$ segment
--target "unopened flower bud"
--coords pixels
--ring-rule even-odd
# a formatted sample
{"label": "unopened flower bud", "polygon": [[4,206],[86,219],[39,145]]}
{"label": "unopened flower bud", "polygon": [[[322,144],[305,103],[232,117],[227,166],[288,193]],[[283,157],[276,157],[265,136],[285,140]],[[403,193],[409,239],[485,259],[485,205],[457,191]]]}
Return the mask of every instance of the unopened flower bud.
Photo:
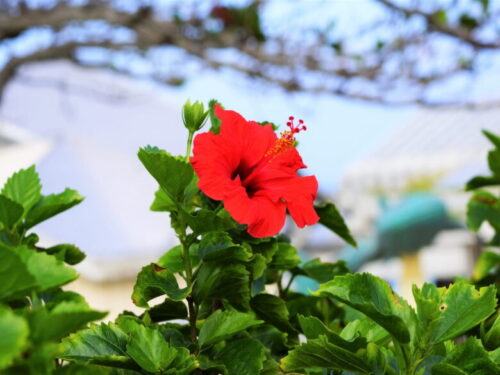
{"label": "unopened flower bud", "polygon": [[205,110],[204,105],[196,100],[193,104],[188,100],[183,107],[182,114],[183,121],[184,125],[190,132],[194,132],[200,130],[206,122],[209,112]]}

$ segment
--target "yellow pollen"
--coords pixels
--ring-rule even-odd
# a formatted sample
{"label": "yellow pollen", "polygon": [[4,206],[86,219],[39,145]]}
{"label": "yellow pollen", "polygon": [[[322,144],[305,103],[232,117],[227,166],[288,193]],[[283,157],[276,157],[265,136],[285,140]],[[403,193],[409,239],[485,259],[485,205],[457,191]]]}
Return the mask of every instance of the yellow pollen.
{"label": "yellow pollen", "polygon": [[265,157],[271,157],[271,160],[285,151],[291,147],[293,147],[295,143],[295,139],[291,131],[286,131],[281,133],[281,136],[267,152],[266,151]]}
{"label": "yellow pollen", "polygon": [[294,117],[290,116],[286,125],[289,129],[289,130],[282,132],[280,138],[276,140],[273,146],[266,152],[265,157],[269,157],[269,163],[277,156],[288,150],[291,147],[295,146],[295,139],[294,135],[302,131],[307,130],[307,128],[304,124],[303,120],[299,120],[297,126],[294,122]]}

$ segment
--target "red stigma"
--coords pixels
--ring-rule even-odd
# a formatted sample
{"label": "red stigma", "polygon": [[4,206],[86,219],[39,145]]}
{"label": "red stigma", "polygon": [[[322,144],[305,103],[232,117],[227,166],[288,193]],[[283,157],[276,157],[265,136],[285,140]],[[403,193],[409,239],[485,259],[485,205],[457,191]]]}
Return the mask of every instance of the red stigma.
{"label": "red stigma", "polygon": [[304,124],[304,121],[301,119],[298,120],[298,124],[295,124],[295,118],[291,115],[285,125],[290,129],[282,132],[280,137],[275,143],[271,149],[266,153],[266,156],[271,156],[271,160],[278,155],[286,151],[289,147],[293,147],[296,141],[295,138],[295,134],[298,134],[299,132],[307,130],[307,128]]}
{"label": "red stigma", "polygon": [[289,120],[286,124],[289,129],[291,130],[286,131],[281,134],[281,136],[294,141],[294,135],[299,133],[299,132],[307,130],[307,127],[304,125],[304,121],[301,119],[298,120],[298,124],[295,124],[294,120],[296,119],[292,116],[291,116],[287,119]]}

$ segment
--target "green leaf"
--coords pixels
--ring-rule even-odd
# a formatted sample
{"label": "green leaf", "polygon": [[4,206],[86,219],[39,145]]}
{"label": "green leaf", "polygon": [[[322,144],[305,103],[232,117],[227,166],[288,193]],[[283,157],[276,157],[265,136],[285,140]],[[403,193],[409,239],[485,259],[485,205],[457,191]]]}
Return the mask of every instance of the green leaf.
{"label": "green leaf", "polygon": [[90,375],[88,374],[97,375],[137,375],[137,372],[126,372],[126,370],[119,371],[113,372],[108,368],[96,365],[92,365],[83,363],[70,363],[70,364],[59,367],[54,371],[53,375]]}
{"label": "green leaf", "polygon": [[40,252],[36,252],[25,246],[21,246],[16,248],[11,249],[15,254],[19,256],[26,265],[28,270],[35,278],[39,290],[46,290],[58,286],[64,285],[76,279],[78,275],[74,269],[67,266],[61,261],[52,256]]}
{"label": "green leaf", "polygon": [[432,16],[433,21],[437,24],[441,26],[446,26],[448,22],[447,12],[443,9],[439,9],[441,10],[437,10]]}
{"label": "green leaf", "polygon": [[76,191],[68,188],[59,194],[53,194],[41,197],[41,198],[26,215],[25,227],[28,229],[39,223],[44,221],[80,203],[84,198]]}
{"label": "green leaf", "polygon": [[450,286],[449,288],[438,288],[431,284],[425,284],[421,290],[416,287],[412,288],[417,306],[420,319],[425,325],[425,331],[429,333],[430,343],[435,344],[456,338],[463,333],[476,326],[495,311],[496,301],[496,290],[494,286],[485,287],[477,291],[474,286],[463,282],[459,282]]}
{"label": "green leaf", "polygon": [[0,370],[5,368],[12,364],[15,358],[19,356],[28,343],[29,328],[25,320],[21,317],[17,316],[11,311],[6,308],[0,306]]}
{"label": "green leaf", "polygon": [[364,338],[356,338],[355,340],[351,341],[346,340],[334,332],[324,325],[325,324],[315,317],[299,315],[299,323],[302,331],[307,339],[316,339],[322,336],[326,336],[329,342],[340,347],[350,351],[355,352],[360,349],[366,348],[367,342]]}
{"label": "green leaf", "polygon": [[183,157],[175,157],[163,150],[156,147],[147,146],[140,149],[138,153],[138,157],[151,175],[156,179],[160,186],[167,194],[174,201],[180,198],[185,189],[191,181],[194,172],[190,164],[185,161]]}
{"label": "green leaf", "polygon": [[249,313],[244,313],[236,311],[226,311],[218,310],[208,317],[205,321],[199,333],[199,344],[201,347],[205,347],[226,339],[250,327],[264,323],[260,320],[255,319],[253,315]]}
{"label": "green leaf", "polygon": [[500,148],[500,136],[498,136],[489,131],[485,130],[482,130],[482,132],[490,141],[496,148]]}
{"label": "green leaf", "polygon": [[444,361],[432,367],[432,375],[483,375],[496,374],[500,373],[500,367],[495,364],[490,358],[482,346],[479,340],[471,337],[464,343],[458,346],[450,353],[446,357]]}
{"label": "green leaf", "polygon": [[[172,273],[179,273],[185,271],[185,267],[183,259],[183,250],[182,245],[177,245],[171,249],[161,256],[157,263],[161,267],[166,269]],[[199,261],[198,257],[195,252],[196,248],[192,245],[189,252],[192,266],[194,267],[198,265]]]}
{"label": "green leaf", "polygon": [[147,312],[152,322],[161,322],[174,319],[187,319],[188,316],[186,306],[183,302],[179,301],[174,301],[170,299],[165,299],[165,301],[160,304],[154,306],[150,308]]}
{"label": "green leaf", "polygon": [[334,263],[323,262],[318,258],[305,262],[301,267],[301,271],[303,271],[298,274],[303,274],[321,283],[327,282],[331,280],[336,276],[343,275],[349,273],[349,268],[347,267],[346,262],[341,260]]}
{"label": "green leaf", "polygon": [[219,134],[220,130],[221,121],[215,114],[215,105],[218,105],[224,108],[217,100],[213,99],[211,100],[210,100],[208,105],[209,107],[209,116],[211,124],[211,126],[209,130],[210,131],[216,134]]}
{"label": "green leaf", "polygon": [[327,336],[320,336],[319,338],[311,340],[297,347],[288,353],[288,355],[281,360],[281,366],[284,371],[299,371],[308,368],[324,368],[334,370],[339,370],[352,371],[357,373],[366,374],[371,373],[371,369],[362,358],[347,350],[328,342]]}
{"label": "green leaf", "polygon": [[[490,5],[490,0],[475,0],[480,3],[482,7],[483,13],[487,13]],[[490,133],[485,130],[483,130],[483,133]],[[500,140],[498,140],[498,144],[500,144]],[[500,147],[499,145],[498,147]]]}
{"label": "green leaf", "polygon": [[[371,369],[373,374],[394,375],[403,373],[398,367],[396,358],[393,351],[386,347],[380,346],[370,342],[367,346],[365,354],[363,357]],[[417,371],[416,374],[423,374]]]}
{"label": "green leaf", "polygon": [[50,311],[45,308],[33,311],[28,317],[31,328],[31,336],[33,341],[39,343],[52,340],[58,340],[84,327],[87,323],[104,318],[108,313],[90,309],[86,302],[82,301],[64,301],[57,304]]}
{"label": "green leaf", "polygon": [[402,343],[408,343],[410,340],[410,332],[407,325],[413,326],[415,319],[413,310],[409,306],[401,297],[394,293],[388,284],[380,278],[367,273],[360,273],[341,276],[336,276],[333,280],[321,285],[318,291],[314,292],[315,295],[324,296],[332,296],[363,313],[384,328],[398,341]]}
{"label": "green leaf", "polygon": [[306,295],[289,291],[287,294],[287,307],[291,317],[295,317],[299,314],[318,317],[322,322],[330,322],[338,317],[339,313],[339,309],[330,297],[319,297],[310,295]]}
{"label": "green leaf", "polygon": [[228,371],[226,375],[259,375],[264,367],[264,362],[266,358],[266,348],[259,341],[249,338],[228,342],[224,348],[217,354],[217,359],[223,363]]}
{"label": "green leaf", "polygon": [[484,336],[483,341],[486,348],[490,350],[494,350],[500,347],[500,315],[497,315],[497,316],[493,324],[489,330]]}
{"label": "green leaf", "polygon": [[154,298],[163,295],[167,295],[173,300],[180,301],[186,298],[189,294],[191,290],[187,287],[182,289],[179,288],[177,281],[173,273],[153,263],[142,268],[138,275],[136,283],[133,290],[132,299],[137,306],[146,308],[149,307],[148,302],[149,301]]}
{"label": "green leaf", "polygon": [[263,255],[259,254],[254,254],[251,260],[251,265],[252,277],[253,281],[258,279],[263,275],[267,268],[267,264],[268,264],[267,260]]}
{"label": "green leaf", "polygon": [[205,209],[201,209],[191,214],[183,213],[185,220],[188,225],[194,233],[201,234],[208,232],[219,231],[225,231],[236,228],[237,224],[231,217],[226,215],[222,212],[218,214],[212,211]]}
{"label": "green leaf", "polygon": [[43,291],[54,287],[63,285],[77,278],[77,274],[75,270],[66,266],[54,257],[41,252],[37,252],[25,246],[21,246],[16,248],[10,248],[0,245],[0,299],[12,298],[16,298],[31,294],[31,290]]}
{"label": "green leaf", "polygon": [[225,232],[207,232],[202,238],[198,247],[198,254],[199,258],[209,261],[215,261],[222,262],[235,261],[246,262],[250,259],[251,253],[247,251],[244,247],[235,245],[232,241],[231,237]]}
{"label": "green leaf", "polygon": [[268,356],[264,362],[263,364],[263,368],[260,373],[260,375],[274,375],[283,374],[279,367],[279,363],[277,362],[273,359]]}
{"label": "green leaf", "polygon": [[101,366],[85,364],[81,363],[71,363],[71,364],[59,367],[55,370],[54,375],[90,375],[88,374],[97,375],[136,375],[136,372],[130,373],[132,372],[124,373],[126,372],[116,373],[111,373],[109,369]]}
{"label": "green leaf", "polygon": [[[15,375],[17,369],[23,374],[52,375],[56,367],[55,360],[60,351],[60,346],[55,343],[44,343],[36,347],[36,350],[31,350],[26,357],[21,360],[16,361],[12,369]],[[16,366],[18,363],[20,366]]]}
{"label": "green leaf", "polygon": [[285,270],[289,270],[299,265],[302,261],[299,256],[296,248],[290,244],[286,242],[278,242],[278,248],[273,257],[273,259],[270,265],[271,269]]}
{"label": "green leaf", "polygon": [[128,337],[118,326],[112,323],[106,324],[102,323],[99,325],[93,324],[87,329],[78,332],[69,336],[62,341],[63,350],[60,358],[70,361],[78,361],[119,368],[136,370],[140,369],[128,356],[126,352]]}
{"label": "green leaf", "polygon": [[467,211],[467,224],[470,229],[474,231],[478,230],[483,222],[486,221],[490,222],[494,227],[500,223],[500,200],[498,199],[492,194],[488,192],[479,190],[475,192],[468,204]]}
{"label": "green leaf", "polygon": [[86,256],[79,248],[74,245],[70,244],[60,244],[44,250],[48,254],[54,255],[57,259],[61,260],[70,265],[75,265],[79,263],[84,260]]}
{"label": "green leaf", "polygon": [[162,334],[157,330],[138,325],[135,330],[131,333],[126,349],[127,354],[144,369],[149,372],[156,373],[167,368],[173,361],[177,354],[177,350],[169,345],[165,340]]}
{"label": "green leaf", "polygon": [[13,227],[18,223],[22,216],[24,211],[23,207],[19,204],[8,198],[6,196],[0,195],[0,224],[9,229]]}
{"label": "green leaf", "polygon": [[153,202],[150,207],[150,210],[157,212],[166,212],[175,211],[177,208],[175,203],[167,194],[163,189],[159,188],[155,193],[155,198]]}
{"label": "green leaf", "polygon": [[489,275],[493,275],[500,266],[500,254],[492,251],[483,251],[480,255],[477,261],[473,271],[473,278],[475,281],[479,281],[489,276]]}
{"label": "green leaf", "polygon": [[500,176],[476,176],[467,182],[466,186],[466,190],[468,191],[477,189],[482,187],[500,185]]}
{"label": "green leaf", "polygon": [[178,347],[180,348],[176,348],[177,352],[177,356],[176,357],[169,367],[169,368],[163,371],[162,374],[169,375],[186,375],[191,374],[195,369],[199,367],[198,361],[194,359],[192,355],[190,354],[189,350],[183,347]]}
{"label": "green leaf", "polygon": [[283,353],[287,352],[289,348],[288,343],[288,334],[283,332],[282,332],[273,326],[266,324],[262,324],[248,330],[252,338],[259,340],[273,355],[278,356],[282,356]]}
{"label": "green leaf", "polygon": [[1,194],[23,206],[25,214],[41,199],[41,186],[39,177],[34,165],[26,169],[22,169],[15,173],[7,180],[2,189]]}
{"label": "green leaf", "polygon": [[214,262],[203,262],[197,271],[195,281],[193,287],[193,294],[195,301],[199,304],[208,299],[225,299],[230,302],[233,306],[240,310],[249,310],[250,293],[249,278],[250,274],[243,264],[221,264]]}
{"label": "green leaf", "polygon": [[268,238],[261,240],[256,243],[252,243],[251,246],[253,253],[263,255],[268,263],[272,261],[275,254],[279,250],[278,241],[276,238]]}
{"label": "green leaf", "polygon": [[251,299],[250,304],[252,308],[255,312],[258,318],[274,326],[282,331],[289,332],[295,332],[295,329],[291,325],[289,321],[289,313],[284,300],[276,296],[269,294],[258,294]]}
{"label": "green leaf", "polygon": [[357,244],[355,240],[352,236],[343,218],[340,213],[336,207],[333,203],[328,202],[319,206],[315,206],[316,211],[320,218],[320,223],[335,233],[343,239],[349,244],[357,248]]}
{"label": "green leaf", "polygon": [[497,176],[499,180],[500,178],[500,148],[493,150],[488,153],[488,165],[494,176]]}
{"label": "green leaf", "polygon": [[23,293],[28,293],[28,291],[36,286],[36,279],[29,271],[26,264],[21,259],[21,258],[8,248],[0,245],[0,300],[2,300],[17,296],[23,296]]}
{"label": "green leaf", "polygon": [[340,336],[346,340],[351,341],[355,340],[356,338],[360,336],[364,338],[369,342],[374,343],[378,345],[385,345],[390,341],[391,337],[389,333],[383,328],[370,319],[365,319],[361,320],[357,319],[349,322],[341,331]]}
{"label": "green leaf", "polygon": [[500,347],[498,347],[498,348],[494,350],[489,353],[489,356],[498,367],[500,364]]}

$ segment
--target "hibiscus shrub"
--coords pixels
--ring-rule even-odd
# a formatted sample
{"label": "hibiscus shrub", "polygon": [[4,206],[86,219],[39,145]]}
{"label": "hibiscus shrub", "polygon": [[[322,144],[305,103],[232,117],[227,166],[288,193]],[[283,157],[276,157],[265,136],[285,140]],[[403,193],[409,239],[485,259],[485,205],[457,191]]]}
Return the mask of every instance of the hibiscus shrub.
{"label": "hibiscus shrub", "polygon": [[39,177],[34,166],[16,173],[8,179],[0,192],[0,374],[38,375],[71,373],[82,365],[74,365],[62,367],[57,359],[63,352],[61,339],[83,327],[89,322],[102,319],[106,313],[90,309],[83,297],[73,292],[63,291],[60,287],[77,278],[77,272],[67,265],[75,265],[84,259],[84,255],[76,246],[69,244],[61,244],[47,248],[38,245],[39,237],[32,231],[34,226],[80,203],[84,199],[74,190],[68,189],[58,194],[42,195]]}
{"label": "hibiscus shrub", "polygon": [[[382,374],[487,375],[500,373],[499,321],[495,286],[485,282],[496,268],[480,266],[486,278],[460,281],[443,289],[429,283],[413,289],[416,309],[395,293],[385,281],[370,274],[351,274],[343,262],[325,263],[315,259],[303,262],[288,237],[279,233],[284,225],[287,212],[299,227],[320,222],[351,244],[355,242],[336,207],[331,203],[314,206],[318,186],[314,176],[298,176],[296,171],[306,167],[295,147],[295,135],[306,127],[290,117],[286,130],[278,138],[273,125],[247,121],[236,112],[225,110],[214,101],[207,112],[201,103],[187,103],[183,110],[183,121],[189,133],[186,156],[174,156],[156,147],[147,146],[139,150],[139,159],[160,186],[150,209],[168,213],[180,244],[140,271],[132,295],[133,303],[145,310],[138,315],[126,311],[113,322],[96,324],[62,339],[62,351],[58,355],[64,362],[55,370],[62,374],[214,374],[236,375],[313,374]],[[314,291],[300,292],[293,288],[296,279],[307,280]],[[209,117],[211,126],[208,132],[197,134]],[[12,318],[25,319],[23,313],[10,312]],[[17,350],[10,360],[24,361]]]}

